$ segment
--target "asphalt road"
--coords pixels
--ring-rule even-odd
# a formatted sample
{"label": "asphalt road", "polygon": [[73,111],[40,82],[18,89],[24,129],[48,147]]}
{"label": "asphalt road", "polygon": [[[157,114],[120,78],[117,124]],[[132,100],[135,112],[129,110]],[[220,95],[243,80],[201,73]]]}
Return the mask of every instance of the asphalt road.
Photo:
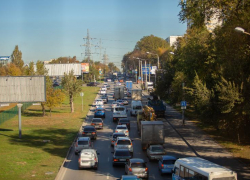
{"label": "asphalt road", "polygon": [[[108,104],[105,104],[106,113],[106,117],[104,120],[104,130],[98,130],[97,135],[97,140],[93,140],[93,147],[101,154],[97,157],[99,158],[99,163],[98,170],[87,169],[83,170],[78,170],[78,156],[74,154],[74,146],[70,151],[56,178],[62,180],[82,179],[95,180],[118,180],[121,176],[125,174],[125,170],[124,166],[120,166],[114,167],[112,165],[112,152],[115,150],[111,147],[110,142],[110,136],[113,132],[117,124],[112,121],[111,103],[114,101],[112,97],[113,93],[113,89],[114,83],[110,83],[112,89],[107,91],[109,98]],[[133,141],[134,153],[134,158],[141,158],[147,161],[147,165],[149,170],[149,179],[161,180],[162,179],[171,179],[171,175],[167,175],[161,176],[158,169],[158,161],[149,162],[146,156],[146,152],[143,152],[141,148],[141,142],[137,132],[136,121],[136,117],[131,117],[128,110],[128,116],[131,122],[130,137]],[[90,122],[93,117],[93,113],[94,107],[93,107],[88,114],[87,121],[83,124],[90,124]],[[129,100],[129,105],[127,105],[127,108],[130,109],[130,105],[131,99],[127,99]],[[168,127],[171,132],[171,127],[166,125],[166,130]],[[173,134],[175,132],[172,130]]]}

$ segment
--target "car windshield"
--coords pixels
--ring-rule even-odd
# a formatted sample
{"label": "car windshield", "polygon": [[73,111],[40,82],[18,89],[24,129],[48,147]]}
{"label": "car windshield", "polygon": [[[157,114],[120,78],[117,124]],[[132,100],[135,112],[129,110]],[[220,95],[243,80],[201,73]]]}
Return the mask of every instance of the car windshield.
{"label": "car windshield", "polygon": [[156,152],[163,152],[165,150],[161,147],[152,147],[151,151]]}
{"label": "car windshield", "polygon": [[103,109],[99,109],[96,111],[105,111]]}
{"label": "car windshield", "polygon": [[131,166],[133,168],[145,168],[146,167],[145,163],[142,163],[138,162],[136,163],[132,163]]}
{"label": "car windshield", "polygon": [[78,145],[87,145],[88,143],[88,141],[78,141]]}
{"label": "car windshield", "polygon": [[116,151],[115,154],[115,156],[130,156],[130,152],[128,151]]}
{"label": "car windshield", "polygon": [[130,145],[132,143],[128,140],[119,140],[117,143],[117,144],[122,145]]}
{"label": "car windshield", "polygon": [[168,165],[176,163],[175,162],[175,160],[163,160],[163,164]]}

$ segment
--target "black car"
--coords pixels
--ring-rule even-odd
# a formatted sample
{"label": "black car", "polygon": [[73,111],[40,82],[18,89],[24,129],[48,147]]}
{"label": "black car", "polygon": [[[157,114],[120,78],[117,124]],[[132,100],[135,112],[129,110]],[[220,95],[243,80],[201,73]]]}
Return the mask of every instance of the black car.
{"label": "black car", "polygon": [[95,141],[97,137],[97,133],[96,130],[94,126],[83,126],[82,129],[82,136],[85,137],[90,137],[91,139],[95,139]]}
{"label": "black car", "polygon": [[123,165],[129,161],[129,159],[133,158],[132,157],[129,150],[127,149],[118,149],[114,152],[111,153],[114,153],[113,158],[113,166],[118,165]]}
{"label": "black car", "polygon": [[130,120],[127,118],[123,118],[119,119],[118,125],[124,125],[122,124],[126,125],[129,130],[130,130]]}
{"label": "black car", "polygon": [[97,86],[97,83],[95,82],[91,82],[86,85],[88,86]]}

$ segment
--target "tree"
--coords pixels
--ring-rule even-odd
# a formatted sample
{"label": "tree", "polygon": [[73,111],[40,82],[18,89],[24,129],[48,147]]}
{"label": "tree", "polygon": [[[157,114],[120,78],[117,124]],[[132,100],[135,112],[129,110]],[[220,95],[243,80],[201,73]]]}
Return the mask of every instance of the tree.
{"label": "tree", "polygon": [[7,75],[12,76],[18,76],[22,75],[22,73],[21,69],[14,64],[15,63],[9,63],[11,64],[7,64],[7,69],[6,67],[7,71]]}
{"label": "tree", "polygon": [[18,45],[16,45],[14,50],[11,56],[12,62],[14,64],[19,68],[22,70],[24,63],[22,59],[22,53],[23,52],[19,51]]}
{"label": "tree", "polygon": [[70,103],[71,111],[72,114],[74,111],[74,105],[73,100],[74,102],[74,96],[75,96],[81,92],[82,88],[81,89],[82,84],[80,80],[79,82],[74,75],[74,71],[73,70],[68,73],[70,74],[66,74],[65,72],[63,79],[62,80],[62,85],[67,94],[68,94]]}
{"label": "tree", "polygon": [[46,91],[47,93],[47,100],[45,105],[49,108],[50,112],[50,116],[51,116],[51,112],[53,108],[61,104],[64,100],[64,96],[65,96],[63,92],[61,92],[63,91],[59,89],[55,89],[51,87]]}
{"label": "tree", "polygon": [[35,74],[34,66],[34,62],[30,62],[29,65],[25,70],[25,74],[29,76],[34,76]]}

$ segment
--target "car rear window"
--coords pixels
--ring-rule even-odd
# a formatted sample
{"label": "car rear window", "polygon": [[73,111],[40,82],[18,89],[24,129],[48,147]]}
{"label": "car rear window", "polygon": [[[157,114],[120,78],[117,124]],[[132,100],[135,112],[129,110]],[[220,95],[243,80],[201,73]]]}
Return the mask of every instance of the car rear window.
{"label": "car rear window", "polygon": [[88,145],[88,141],[78,141],[78,145]]}
{"label": "car rear window", "polygon": [[163,164],[168,165],[176,163],[175,162],[175,160],[163,160]]}
{"label": "car rear window", "polygon": [[130,145],[132,143],[128,140],[119,140],[117,143],[117,144],[122,145]]}
{"label": "car rear window", "polygon": [[90,127],[86,127],[85,129],[84,127],[84,131],[95,131],[95,129]]}
{"label": "car rear window", "polygon": [[127,127],[117,127],[117,129],[127,129]]}
{"label": "car rear window", "polygon": [[99,109],[96,111],[105,111],[103,109]]}
{"label": "car rear window", "polygon": [[130,156],[130,152],[128,151],[116,151],[115,154],[115,156]]}
{"label": "car rear window", "polygon": [[125,134],[121,135],[123,134],[119,135],[113,135],[113,138],[122,137],[126,137],[126,135]]}
{"label": "car rear window", "polygon": [[126,109],[121,107],[116,107],[115,110],[118,111],[124,111]]}
{"label": "car rear window", "polygon": [[139,163],[132,163],[131,166],[133,168],[145,168],[146,166],[146,164],[144,163],[137,162]]}
{"label": "car rear window", "polygon": [[102,120],[100,119],[93,119],[92,122],[102,122]]}
{"label": "car rear window", "polygon": [[129,123],[131,121],[127,120],[119,120],[120,123]]}
{"label": "car rear window", "polygon": [[152,150],[154,152],[161,152],[165,150],[161,147],[152,147],[151,151]]}

